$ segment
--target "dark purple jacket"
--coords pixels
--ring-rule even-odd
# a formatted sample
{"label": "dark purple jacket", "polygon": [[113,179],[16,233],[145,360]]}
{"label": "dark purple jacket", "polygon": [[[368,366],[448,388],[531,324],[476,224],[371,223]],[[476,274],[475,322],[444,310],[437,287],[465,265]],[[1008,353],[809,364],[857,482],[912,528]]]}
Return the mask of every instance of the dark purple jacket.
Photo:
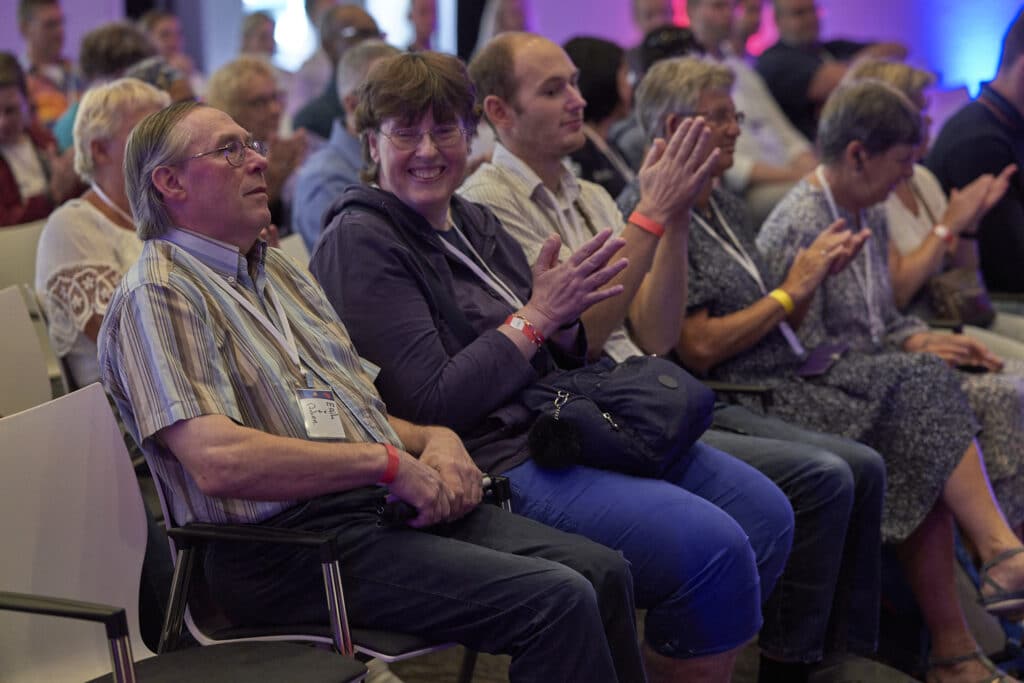
{"label": "dark purple jacket", "polygon": [[[459,433],[481,470],[499,474],[526,459],[526,436],[534,416],[518,400],[521,390],[547,373],[581,363],[584,347],[573,350],[579,355],[554,357],[558,350],[546,345],[528,363],[514,344],[497,329],[513,309],[446,249],[439,234],[420,216],[387,191],[363,186],[349,187],[324,217],[327,227],[313,252],[310,267],[346,326],[361,356],[382,368],[376,384],[392,414],[416,423],[445,425]],[[525,302],[530,298],[532,273],[521,248],[488,209],[455,196],[451,201],[453,219],[488,265]],[[443,314],[444,307],[433,294],[426,268],[433,269],[439,286],[453,301],[476,338],[464,341],[457,328]],[[579,347],[586,345],[581,332]]]}

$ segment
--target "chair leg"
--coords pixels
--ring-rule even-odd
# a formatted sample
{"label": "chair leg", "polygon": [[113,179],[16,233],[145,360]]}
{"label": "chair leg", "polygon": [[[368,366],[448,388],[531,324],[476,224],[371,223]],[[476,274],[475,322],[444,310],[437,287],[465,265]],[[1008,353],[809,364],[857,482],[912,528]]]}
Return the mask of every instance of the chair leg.
{"label": "chair leg", "polygon": [[464,654],[458,678],[456,683],[471,683],[473,676],[478,654],[475,650],[466,649]]}

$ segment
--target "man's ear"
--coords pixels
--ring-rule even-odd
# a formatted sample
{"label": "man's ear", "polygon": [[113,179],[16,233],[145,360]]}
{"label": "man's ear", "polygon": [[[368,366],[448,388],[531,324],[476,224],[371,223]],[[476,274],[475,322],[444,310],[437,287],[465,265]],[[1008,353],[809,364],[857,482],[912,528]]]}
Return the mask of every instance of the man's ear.
{"label": "man's ear", "polygon": [[495,95],[489,95],[484,98],[483,105],[483,111],[490,123],[497,128],[507,125],[511,116],[511,107],[501,98]]}
{"label": "man's ear", "polygon": [[667,141],[673,136],[683,119],[684,118],[675,112],[670,112],[665,116],[664,137]]}
{"label": "man's ear", "polygon": [[345,95],[341,100],[342,105],[346,115],[346,117],[354,117],[359,101],[358,93],[354,91]]}
{"label": "man's ear", "polygon": [[160,193],[163,197],[165,201],[181,202],[185,200],[187,192],[181,182],[179,174],[179,170],[171,166],[160,166],[152,172],[151,177],[154,186]]}

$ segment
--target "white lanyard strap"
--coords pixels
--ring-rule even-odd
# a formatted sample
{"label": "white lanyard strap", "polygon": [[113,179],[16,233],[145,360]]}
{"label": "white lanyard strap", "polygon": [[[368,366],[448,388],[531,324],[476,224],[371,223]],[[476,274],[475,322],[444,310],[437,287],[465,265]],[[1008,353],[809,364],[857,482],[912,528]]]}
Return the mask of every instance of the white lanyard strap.
{"label": "white lanyard strap", "polygon": [[292,362],[305,378],[306,374],[301,363],[296,342],[287,317],[278,297],[273,295],[268,281],[265,286],[266,294],[273,302],[281,329],[274,325],[266,315],[250,301],[233,288],[228,285],[224,280],[205,264],[197,260],[198,266],[205,270],[218,287],[232,298],[251,314],[274,338],[278,343],[286,349]]}
{"label": "white lanyard strap", "polygon": [[767,294],[767,288],[759,271],[754,261],[746,251],[722,215],[713,199],[711,199],[710,204],[718,223],[727,233],[729,240],[727,240],[717,233],[707,221],[696,211],[692,211],[692,215],[696,218],[698,225],[710,236],[717,241],[723,249],[758,285],[762,294]]}
{"label": "white lanyard strap", "polygon": [[[854,277],[864,297],[872,341],[876,344],[880,343],[884,325],[875,305],[871,261],[870,255],[865,248],[861,250],[863,254],[863,272],[855,267],[851,266]],[[816,176],[823,190],[834,222],[840,218],[837,205],[825,175],[823,166],[819,165],[816,169]],[[862,228],[865,224],[864,211],[859,211],[858,216]]]}
{"label": "white lanyard strap", "polygon": [[[727,254],[757,283],[762,295],[767,295],[767,288],[756,265],[722,215],[712,198],[711,207],[718,222],[730,237],[728,241],[714,230],[700,214],[695,211],[691,211],[699,226],[710,236],[715,239]],[[779,323],[778,327],[794,354],[798,357],[802,358],[806,356],[806,351],[788,322],[784,320]]]}
{"label": "white lanyard strap", "polygon": [[94,181],[90,186],[90,187],[96,196],[109,208],[121,217],[125,219],[130,225],[135,225],[132,216],[115,204]]}
{"label": "white lanyard strap", "polygon": [[455,232],[471,253],[476,260],[472,258],[442,237],[441,242],[450,253],[466,266],[486,285],[493,289],[514,311],[522,308],[524,304],[508,285],[501,280],[490,268],[453,221],[449,219],[449,226]]}
{"label": "white lanyard strap", "polygon": [[588,138],[628,184],[633,182],[636,176],[635,172],[629,166],[618,152],[605,141],[598,133],[588,126],[584,124],[583,129],[584,135]]}

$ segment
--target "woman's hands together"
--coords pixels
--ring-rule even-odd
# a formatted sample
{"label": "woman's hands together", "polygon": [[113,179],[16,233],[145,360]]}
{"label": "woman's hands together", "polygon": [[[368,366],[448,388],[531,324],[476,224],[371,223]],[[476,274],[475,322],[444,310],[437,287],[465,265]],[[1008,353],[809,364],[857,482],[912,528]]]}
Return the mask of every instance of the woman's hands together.
{"label": "woman's hands together", "polygon": [[546,240],[533,267],[533,294],[519,313],[533,324],[541,334],[548,338],[561,327],[570,324],[592,305],[623,292],[622,285],[603,287],[629,264],[626,258],[612,259],[625,243],[622,239],[612,237],[612,229],[605,229],[583,245],[564,262],[558,260],[562,240],[555,234]]}
{"label": "woman's hands together", "polygon": [[803,301],[811,297],[827,275],[841,272],[859,252],[870,235],[870,230],[863,229],[856,233],[848,229],[844,219],[839,219],[822,231],[808,247],[799,249],[781,287],[796,301]]}

